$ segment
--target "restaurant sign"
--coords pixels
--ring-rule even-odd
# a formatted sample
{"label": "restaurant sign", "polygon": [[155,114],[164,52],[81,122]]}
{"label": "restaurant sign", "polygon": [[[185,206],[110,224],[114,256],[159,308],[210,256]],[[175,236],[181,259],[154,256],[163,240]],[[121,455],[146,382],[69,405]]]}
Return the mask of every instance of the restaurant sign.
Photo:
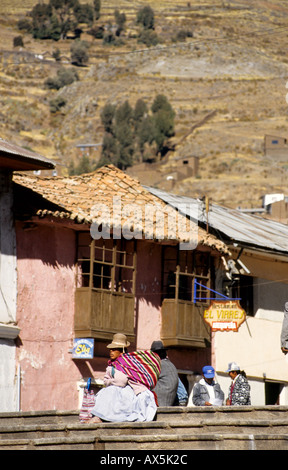
{"label": "restaurant sign", "polygon": [[204,318],[205,322],[209,324],[212,331],[237,331],[241,324],[245,321],[246,317],[246,313],[241,307],[238,300],[212,300],[209,308],[204,311]]}

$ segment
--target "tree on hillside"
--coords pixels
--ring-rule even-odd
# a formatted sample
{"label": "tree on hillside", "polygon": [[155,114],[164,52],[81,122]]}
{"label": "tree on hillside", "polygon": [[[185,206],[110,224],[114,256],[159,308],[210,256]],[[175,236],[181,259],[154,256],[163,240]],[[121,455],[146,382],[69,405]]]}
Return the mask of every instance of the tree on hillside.
{"label": "tree on hillside", "polygon": [[105,164],[112,163],[121,169],[125,169],[130,166],[138,160],[149,160],[155,158],[155,153],[163,154],[169,138],[174,134],[174,119],[175,113],[167,98],[163,95],[157,95],[151,107],[150,112],[146,103],[141,98],[136,102],[134,110],[127,100],[117,107],[111,103],[107,103],[102,110],[101,115],[101,119],[104,129],[101,158],[97,166],[101,166]]}
{"label": "tree on hillside", "polygon": [[138,42],[144,44],[149,47],[157,45],[159,43],[159,39],[154,29],[154,13],[153,9],[149,6],[145,6],[139,10],[137,14],[136,23],[142,27],[138,37]]}
{"label": "tree on hillside", "polygon": [[126,17],[125,13],[120,13],[120,12],[117,8],[114,12],[114,16],[117,27],[116,33],[116,36],[120,36],[121,32],[124,30],[124,26],[126,21]]}
{"label": "tree on hillside", "polygon": [[94,0],[93,4],[94,6],[95,18],[97,21],[100,17],[101,4],[101,0]]}
{"label": "tree on hillside", "polygon": [[116,109],[116,107],[110,103],[107,103],[104,107],[101,113],[101,121],[104,127],[105,132],[108,133],[113,134],[113,121]]}
{"label": "tree on hillside", "polygon": [[94,20],[94,11],[92,6],[88,4],[82,4],[78,3],[74,8],[74,13],[76,17],[78,23],[85,23],[89,25],[92,25]]}
{"label": "tree on hillside", "polygon": [[77,0],[49,0],[48,4],[40,2],[35,5],[30,13],[32,20],[31,26],[30,27],[27,21],[19,20],[18,27],[32,33],[33,37],[39,39],[52,39],[57,40],[62,39],[66,39],[69,32],[73,34],[78,31],[78,36],[80,31],[78,27],[79,23],[93,24],[94,20],[100,18],[100,1],[94,0],[94,8],[89,4],[84,4]]}
{"label": "tree on hillside", "polygon": [[155,98],[151,108],[153,114],[154,130],[154,139],[157,145],[157,151],[162,154],[164,149],[164,146],[168,138],[174,136],[174,121],[175,113],[171,105],[167,99],[165,95],[159,94]]}
{"label": "tree on hillside", "polygon": [[138,24],[142,25],[144,29],[154,29],[154,12],[152,8],[148,5],[149,6],[145,6],[138,11],[136,20],[137,24]]}
{"label": "tree on hillside", "polygon": [[118,167],[121,169],[125,169],[133,164],[134,143],[133,120],[133,111],[128,101],[127,100],[116,109],[115,116],[115,121],[114,130],[118,145],[117,152],[118,150]]}

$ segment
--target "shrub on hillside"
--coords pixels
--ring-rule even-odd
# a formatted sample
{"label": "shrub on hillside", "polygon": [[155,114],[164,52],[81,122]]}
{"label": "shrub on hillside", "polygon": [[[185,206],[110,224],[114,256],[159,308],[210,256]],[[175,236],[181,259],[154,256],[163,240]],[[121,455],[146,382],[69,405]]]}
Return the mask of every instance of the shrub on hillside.
{"label": "shrub on hillside", "polygon": [[157,45],[159,43],[159,39],[157,35],[154,31],[148,30],[143,30],[140,34],[138,38],[138,42],[141,43],[142,43],[149,47]]}
{"label": "shrub on hillside", "polygon": [[23,39],[21,35],[14,37],[13,40],[13,47],[24,47]]}
{"label": "shrub on hillside", "polygon": [[66,100],[62,97],[56,97],[55,99],[51,100],[49,104],[50,104],[50,111],[53,115],[54,114],[62,109],[61,108],[65,106],[66,104]]}
{"label": "shrub on hillside", "polygon": [[46,88],[51,89],[59,89],[74,82],[79,80],[79,77],[76,71],[72,68],[68,69],[63,68],[59,69],[56,76],[54,77],[48,77],[45,82],[44,84]]}
{"label": "shrub on hillside", "polygon": [[71,63],[77,66],[83,66],[87,65],[89,58],[88,53],[87,51],[89,46],[88,46],[87,42],[78,40],[76,40],[76,41],[72,43],[70,51],[71,51]]}

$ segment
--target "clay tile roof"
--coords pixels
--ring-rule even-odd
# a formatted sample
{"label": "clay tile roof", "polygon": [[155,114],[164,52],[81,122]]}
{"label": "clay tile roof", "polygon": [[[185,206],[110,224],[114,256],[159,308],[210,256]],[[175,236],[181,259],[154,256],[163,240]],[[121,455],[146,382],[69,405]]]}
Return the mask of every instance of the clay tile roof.
{"label": "clay tile roof", "polygon": [[[14,174],[13,179],[14,183],[23,187],[28,188],[42,197],[40,208],[35,209],[34,216],[43,217],[49,215],[54,217],[67,218],[77,223],[92,224],[99,214],[97,210],[105,208],[108,220],[113,220],[116,226],[120,219],[122,230],[124,226],[129,227],[133,230],[139,229],[142,234],[145,226],[145,238],[159,239],[159,226],[156,222],[153,210],[170,215],[172,217],[164,217],[164,227],[161,233],[164,239],[172,238],[182,242],[187,242],[187,235],[178,233],[177,227],[184,228],[188,219],[142,186],[138,181],[112,165],[107,165],[91,173],[78,176],[62,177],[39,177],[21,174]],[[223,253],[229,253],[225,244],[212,235],[208,234],[194,223],[193,229],[198,238],[198,243],[217,250]],[[121,217],[117,219],[112,219],[116,205],[121,203]],[[139,221],[135,215],[136,211],[139,216]],[[174,220],[176,212],[178,219]],[[192,229],[190,224],[187,230]],[[51,204],[56,207],[51,208]]]}

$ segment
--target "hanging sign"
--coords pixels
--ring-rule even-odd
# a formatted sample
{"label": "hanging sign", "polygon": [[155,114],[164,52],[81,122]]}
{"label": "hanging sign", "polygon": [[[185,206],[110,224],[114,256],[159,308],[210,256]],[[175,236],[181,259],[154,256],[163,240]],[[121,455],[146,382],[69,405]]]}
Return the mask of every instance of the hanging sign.
{"label": "hanging sign", "polygon": [[73,359],[92,359],[94,355],[94,339],[88,338],[76,338],[73,343],[73,347],[72,356]]}
{"label": "hanging sign", "polygon": [[204,311],[204,318],[205,322],[209,324],[212,331],[237,331],[241,324],[245,321],[246,317],[246,313],[241,307],[238,300],[212,300],[209,308]]}

